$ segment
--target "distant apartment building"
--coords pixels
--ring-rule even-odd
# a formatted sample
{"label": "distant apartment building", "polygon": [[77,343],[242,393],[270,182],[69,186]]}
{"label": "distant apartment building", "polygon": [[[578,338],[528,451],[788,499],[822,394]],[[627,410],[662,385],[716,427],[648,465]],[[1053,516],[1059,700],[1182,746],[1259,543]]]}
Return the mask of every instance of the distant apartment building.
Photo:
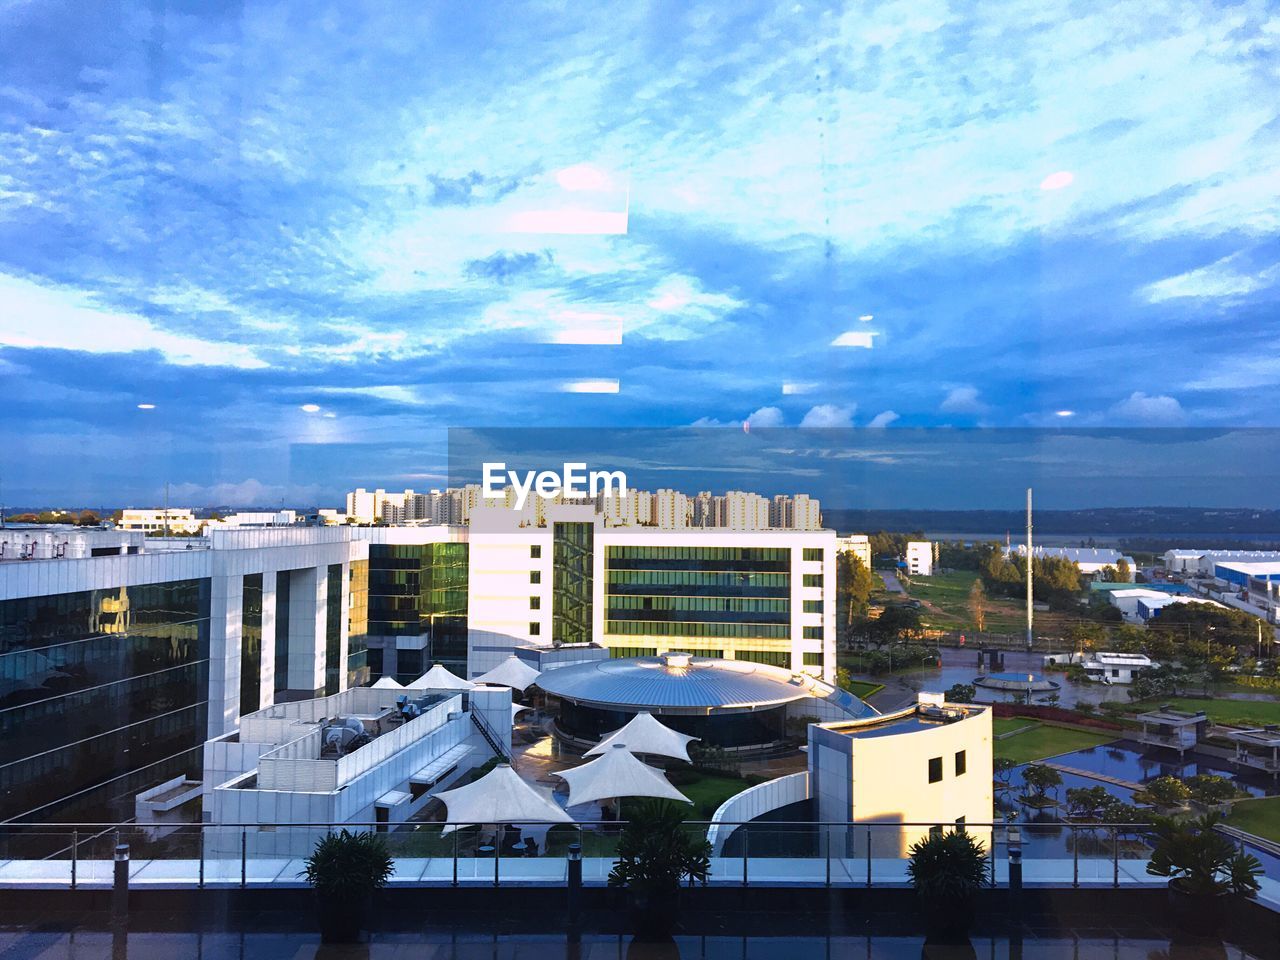
{"label": "distant apartment building", "polygon": [[868,536],[855,534],[837,538],[837,551],[841,553],[848,552],[854,554],[869,571],[871,567],[871,549]]}
{"label": "distant apartment building", "polygon": [[130,509],[122,510],[118,527],[127,530],[138,530],[147,535],[155,536],[172,535],[191,535],[200,534],[206,522],[195,517],[191,509]]}
{"label": "distant apartment building", "polygon": [[906,545],[905,561],[907,573],[913,576],[931,576],[933,571],[933,544],[929,541],[909,541]]}

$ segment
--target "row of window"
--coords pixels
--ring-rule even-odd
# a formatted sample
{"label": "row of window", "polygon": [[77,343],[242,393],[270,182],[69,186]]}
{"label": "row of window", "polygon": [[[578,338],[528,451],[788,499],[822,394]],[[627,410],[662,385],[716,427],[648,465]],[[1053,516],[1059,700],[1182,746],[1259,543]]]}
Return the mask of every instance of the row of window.
{"label": "row of window", "polygon": [[773,613],[788,614],[790,609],[789,599],[713,597],[627,595],[611,595],[608,599],[609,609],[637,610],[720,611]]}
{"label": "row of window", "polygon": [[823,587],[823,574],[802,574],[802,585],[805,587]]}
{"label": "row of window", "polygon": [[715,561],[790,561],[790,548],[772,547],[731,547],[685,546],[617,545],[610,545],[606,556],[611,560],[692,560]]}
{"label": "row of window", "polygon": [[823,613],[823,602],[820,598],[815,600],[803,600],[803,612],[808,613]]}
{"label": "row of window", "polygon": [[765,624],[675,621],[671,622],[611,619],[605,621],[605,634],[624,635],[743,638],[767,638],[788,639],[790,635],[789,624]]}
{"label": "row of window", "polygon": [[805,561],[816,561],[820,562],[824,560],[824,550],[821,548],[803,548],[802,559]]}
{"label": "row of window", "polygon": [[630,570],[610,569],[606,581],[611,585],[670,586],[698,586],[734,588],[739,589],[748,587],[790,589],[790,573],[774,572],[721,572],[690,570]]}
{"label": "row of window", "polygon": [[[943,757],[929,758],[928,765],[928,783],[939,783],[943,778]],[[962,750],[954,753],[954,775],[959,776],[965,774],[967,767],[966,752]]]}

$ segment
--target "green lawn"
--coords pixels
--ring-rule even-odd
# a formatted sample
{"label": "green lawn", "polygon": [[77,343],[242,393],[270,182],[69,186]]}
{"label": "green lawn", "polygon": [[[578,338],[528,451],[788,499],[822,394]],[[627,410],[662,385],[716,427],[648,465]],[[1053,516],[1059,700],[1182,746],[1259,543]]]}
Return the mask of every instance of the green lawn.
{"label": "green lawn", "polygon": [[[993,742],[995,758],[1007,758],[1019,764],[1035,761],[1109,742],[1116,737],[1101,734],[1041,724],[1037,724],[1031,729],[1008,738]],[[1019,725],[1026,725],[1026,720],[1010,719],[995,722],[1012,725],[1007,729],[996,728],[996,733],[1007,732]]]}
{"label": "green lawn", "polygon": [[864,700],[884,689],[884,684],[861,680],[851,680],[846,688],[847,690],[860,699]]}
{"label": "green lawn", "polygon": [[1031,726],[1038,726],[1040,721],[1030,718],[993,718],[993,731],[995,735],[1002,735]]}
{"label": "green lawn", "polygon": [[1216,699],[1174,698],[1144,703],[1133,707],[1138,712],[1167,703],[1180,710],[1191,711],[1204,710],[1214,722],[1240,726],[1280,724],[1280,699],[1274,700],[1251,701]]}
{"label": "green lawn", "polygon": [[[667,772],[672,784],[693,802],[693,808],[689,813],[688,819],[709,820],[716,809],[730,797],[748,788],[751,784],[745,779],[727,775],[682,769]],[[623,800],[624,815],[628,800]]]}
{"label": "green lawn", "polygon": [[[942,612],[922,611],[923,617],[930,625],[945,629],[975,630],[968,606],[969,593],[978,575],[972,571],[952,571],[929,577],[913,577],[907,591],[909,597],[933,604]],[[991,632],[1012,632],[1024,625],[1022,615],[1011,607],[1006,600],[987,597],[985,629]]]}
{"label": "green lawn", "polygon": [[1244,831],[1280,843],[1280,796],[1268,798],[1247,800],[1234,803],[1227,821],[1230,825]]}

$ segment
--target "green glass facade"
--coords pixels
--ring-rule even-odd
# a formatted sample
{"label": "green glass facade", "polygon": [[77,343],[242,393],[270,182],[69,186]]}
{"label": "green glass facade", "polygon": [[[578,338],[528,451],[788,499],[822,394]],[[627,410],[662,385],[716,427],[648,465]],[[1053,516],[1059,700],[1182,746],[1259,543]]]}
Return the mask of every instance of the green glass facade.
{"label": "green glass facade", "polygon": [[591,523],[555,522],[553,533],[552,636],[553,645],[588,643],[592,641],[594,527]]}
{"label": "green glass facade", "polygon": [[367,561],[362,560],[349,563],[348,581],[349,585],[347,683],[348,688],[368,684],[370,677],[367,639],[368,629],[368,590],[369,566]]}
{"label": "green glass facade", "polygon": [[342,662],[341,641],[341,624],[346,612],[343,608],[343,564],[328,564],[326,582],[325,658],[325,672],[324,695],[328,697],[339,692],[343,672],[346,668],[346,664]]}
{"label": "green glass facade", "polygon": [[368,565],[368,637],[426,637],[426,650],[398,650],[397,655],[397,679],[407,682],[422,674],[424,663],[439,662],[454,670],[465,670],[467,654],[467,619],[468,547],[466,543],[445,542],[417,545],[371,544]]}
{"label": "green glass facade", "polygon": [[[607,599],[605,633],[616,637],[645,636],[698,639],[710,638],[787,640],[790,636],[791,602],[790,549],[782,548],[611,545],[606,554]],[[699,645],[689,645],[698,655],[719,655],[718,651]]]}
{"label": "green glass facade", "polygon": [[263,573],[244,575],[242,583],[241,646],[240,681],[240,715],[251,713],[261,708],[260,683],[262,657]]}
{"label": "green glass facade", "polygon": [[178,775],[200,776],[202,748],[206,733],[210,597],[209,579],[195,579],[0,601],[0,820],[117,822],[132,818],[134,794]]}

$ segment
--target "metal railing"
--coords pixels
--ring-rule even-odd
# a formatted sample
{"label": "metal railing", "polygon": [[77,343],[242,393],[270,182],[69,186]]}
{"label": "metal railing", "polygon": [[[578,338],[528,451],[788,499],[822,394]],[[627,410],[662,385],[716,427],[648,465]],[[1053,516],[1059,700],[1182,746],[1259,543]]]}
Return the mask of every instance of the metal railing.
{"label": "metal railing", "polygon": [[[596,821],[567,824],[527,823],[483,826],[434,823],[248,824],[0,824],[0,887],[97,888],[110,884],[113,849],[121,843],[129,844],[131,884],[161,887],[237,887],[300,886],[303,862],[319,838],[333,829],[380,831],[396,863],[396,885],[563,885],[570,843],[581,844],[585,883],[603,885],[616,860],[617,843],[625,823]],[[686,822],[683,827],[696,837],[719,833],[709,878],[712,884],[749,886],[753,884],[845,887],[907,884],[910,846],[933,831],[957,829],[954,823]],[[1150,853],[1146,825],[1032,823],[1007,824],[1002,821],[964,825],[990,852],[992,886],[1007,884],[1011,842],[1020,854],[1025,883],[1054,886],[1112,886],[1163,882],[1144,872]]]}

